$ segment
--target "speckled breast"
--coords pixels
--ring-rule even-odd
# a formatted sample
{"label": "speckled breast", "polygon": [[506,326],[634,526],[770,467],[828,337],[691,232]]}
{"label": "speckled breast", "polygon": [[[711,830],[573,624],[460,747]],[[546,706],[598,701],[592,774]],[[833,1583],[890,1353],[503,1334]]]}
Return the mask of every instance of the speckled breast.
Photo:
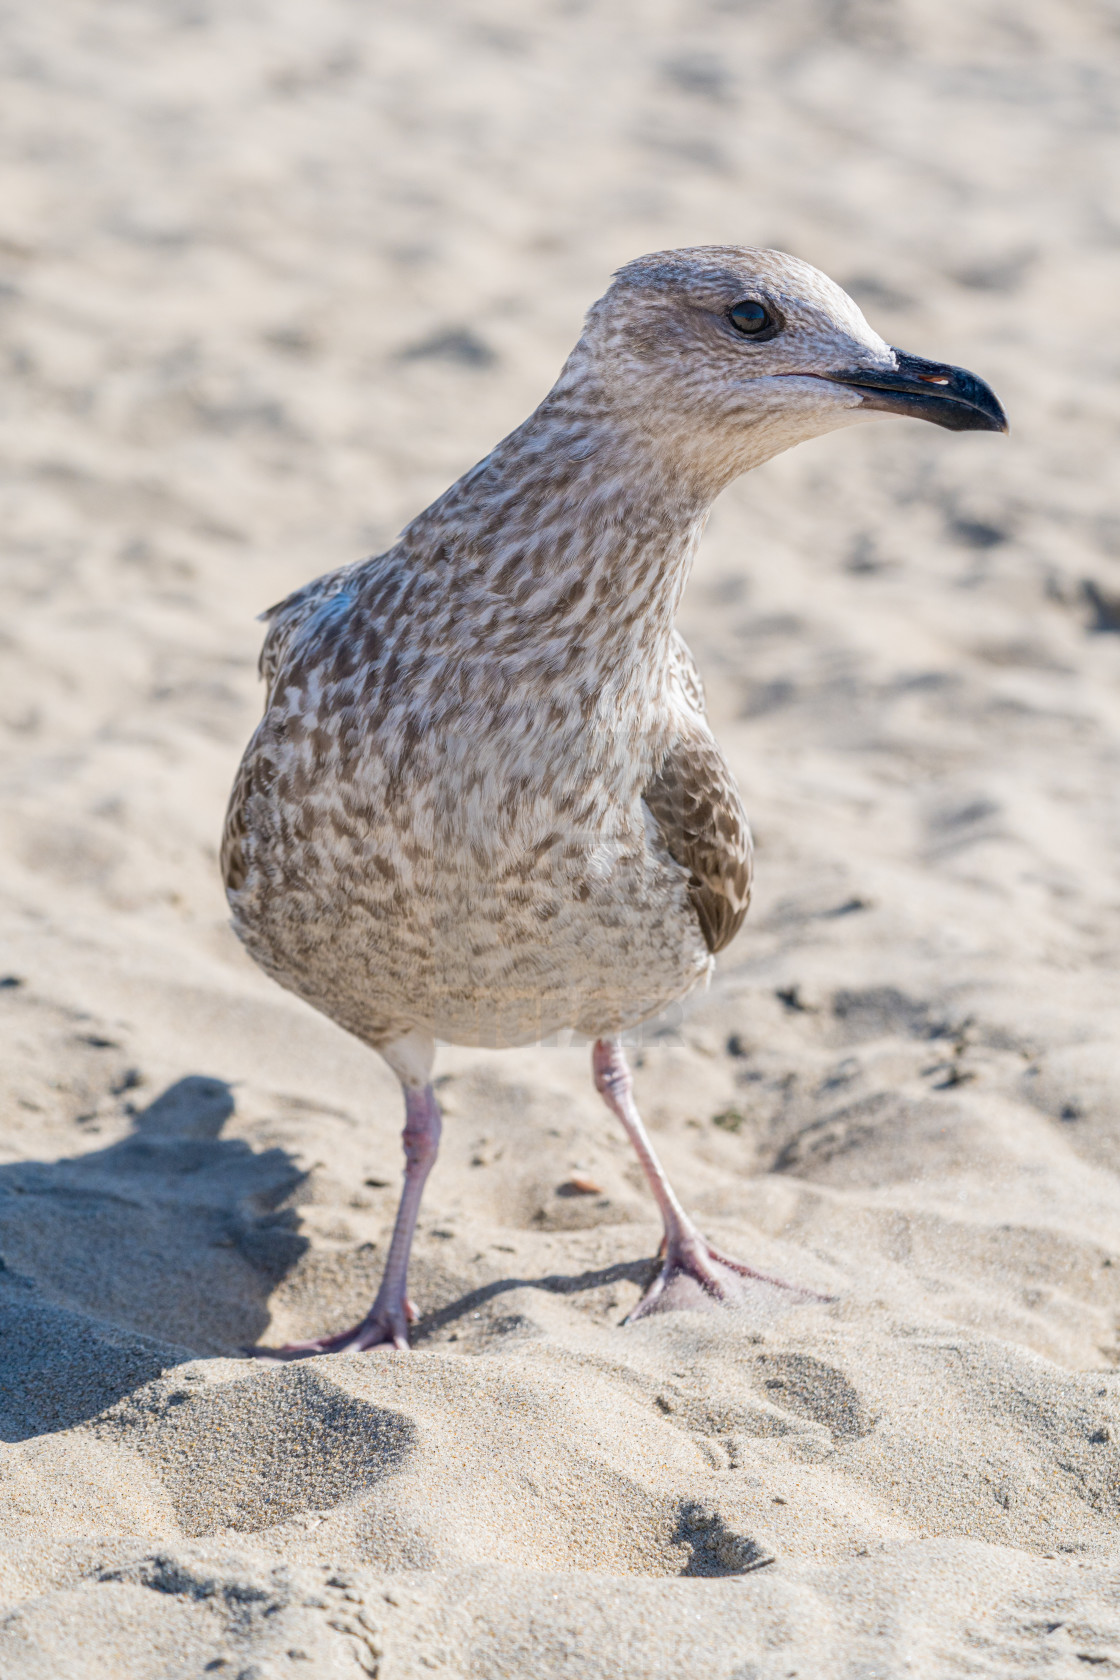
{"label": "speckled breast", "polygon": [[503,788],[458,789],[494,811],[489,838],[468,840],[460,823],[442,831],[431,807],[446,804],[448,790],[413,787],[390,804],[325,781],[319,798],[307,798],[296,811],[277,795],[284,778],[261,773],[269,758],[257,740],[242,818],[244,871],[228,885],[235,928],[251,954],[276,980],[374,1046],[417,1028],[456,1044],[507,1045],[547,1039],[568,1028],[593,1037],[626,1029],[658,1013],[706,976],[712,963],[688,898],[686,873],[655,846],[639,800],[631,817],[592,834],[575,828],[543,798],[526,802],[512,819]]}

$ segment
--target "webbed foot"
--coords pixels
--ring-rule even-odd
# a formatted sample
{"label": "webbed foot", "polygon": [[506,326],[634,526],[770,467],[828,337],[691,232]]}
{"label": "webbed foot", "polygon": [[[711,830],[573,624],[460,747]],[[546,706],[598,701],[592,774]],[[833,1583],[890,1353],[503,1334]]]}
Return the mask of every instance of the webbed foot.
{"label": "webbed foot", "polygon": [[246,1350],[252,1357],[280,1362],[287,1362],[331,1353],[366,1351],[383,1346],[406,1352],[410,1350],[408,1334],[409,1326],[417,1321],[417,1312],[411,1301],[405,1299],[397,1303],[375,1303],[369,1314],[355,1326],[341,1332],[283,1345],[277,1348],[256,1347]]}
{"label": "webbed foot", "polygon": [[750,1308],[770,1316],[801,1304],[830,1301],[833,1297],[754,1269],[716,1250],[698,1233],[690,1232],[662,1245],[663,1259],[662,1269],[624,1322],[630,1323],[655,1313],[683,1310],[712,1310],[721,1304]]}

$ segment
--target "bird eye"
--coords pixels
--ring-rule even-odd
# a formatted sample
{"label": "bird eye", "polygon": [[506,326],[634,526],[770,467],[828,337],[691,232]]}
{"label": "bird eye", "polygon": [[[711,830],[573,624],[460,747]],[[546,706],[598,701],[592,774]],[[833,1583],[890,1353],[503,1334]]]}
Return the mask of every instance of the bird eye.
{"label": "bird eye", "polygon": [[733,305],[729,311],[729,319],[738,332],[747,336],[756,337],[775,325],[773,316],[764,305],[754,299],[745,299]]}

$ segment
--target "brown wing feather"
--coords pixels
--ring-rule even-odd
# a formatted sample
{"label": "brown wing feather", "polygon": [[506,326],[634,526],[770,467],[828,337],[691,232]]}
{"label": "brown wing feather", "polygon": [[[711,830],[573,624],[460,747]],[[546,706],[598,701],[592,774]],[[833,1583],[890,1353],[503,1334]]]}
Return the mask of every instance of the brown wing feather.
{"label": "brown wing feather", "polygon": [[[259,658],[259,672],[266,684],[266,713],[296,635],[321,607],[344,589],[356,566],[347,566],[312,581],[260,615],[268,626]],[[227,808],[220,854],[222,877],[229,892],[240,890],[248,877],[249,805],[253,792],[267,786],[272,772],[272,764],[262,758],[259,748],[262,733],[259,729],[248,745],[237,774]]]}
{"label": "brown wing feather", "polygon": [[714,953],[723,949],[740,929],[749,905],[752,875],[752,844],[746,817],[736,786],[713,738],[699,731],[677,742],[643,796],[671,857],[690,872],[689,893],[709,949]]}
{"label": "brown wing feather", "polygon": [[289,649],[298,631],[329,599],[342,591],[357,567],[347,566],[317,578],[259,615],[268,625],[259,660],[259,672],[266,682],[267,694],[266,705],[271,698],[277,676],[282,668]]}
{"label": "brown wing feather", "polygon": [[644,793],[644,801],[672,858],[690,872],[689,893],[709,949],[714,953],[724,948],[740,929],[749,905],[752,876],[752,843],[746,816],[734,779],[706,723],[702,688],[696,667],[684,641],[677,634],[674,647],[673,674],[680,697],[693,716]]}
{"label": "brown wing feather", "polygon": [[227,891],[239,891],[245,884],[249,871],[250,825],[248,807],[254,793],[268,788],[271,784],[272,764],[256,750],[259,732],[253,737],[240,765],[232,790],[226,814],[220,850],[220,869]]}
{"label": "brown wing feather", "polygon": [[227,808],[220,850],[220,868],[223,881],[228,891],[239,891],[247,879],[248,867],[245,851],[248,830],[246,809],[251,789],[251,768],[247,756],[240,765]]}

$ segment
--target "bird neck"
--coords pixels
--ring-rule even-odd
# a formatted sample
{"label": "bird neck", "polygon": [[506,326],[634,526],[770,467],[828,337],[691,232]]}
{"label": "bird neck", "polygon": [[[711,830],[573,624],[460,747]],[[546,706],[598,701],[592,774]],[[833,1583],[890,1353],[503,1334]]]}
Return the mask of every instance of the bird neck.
{"label": "bird neck", "polygon": [[513,629],[570,672],[576,659],[613,673],[635,661],[666,662],[678,606],[715,492],[698,473],[667,459],[656,438],[606,412],[570,409],[554,395],[402,533],[402,544],[425,566],[446,567],[447,587],[470,605],[474,623],[503,636]]}

